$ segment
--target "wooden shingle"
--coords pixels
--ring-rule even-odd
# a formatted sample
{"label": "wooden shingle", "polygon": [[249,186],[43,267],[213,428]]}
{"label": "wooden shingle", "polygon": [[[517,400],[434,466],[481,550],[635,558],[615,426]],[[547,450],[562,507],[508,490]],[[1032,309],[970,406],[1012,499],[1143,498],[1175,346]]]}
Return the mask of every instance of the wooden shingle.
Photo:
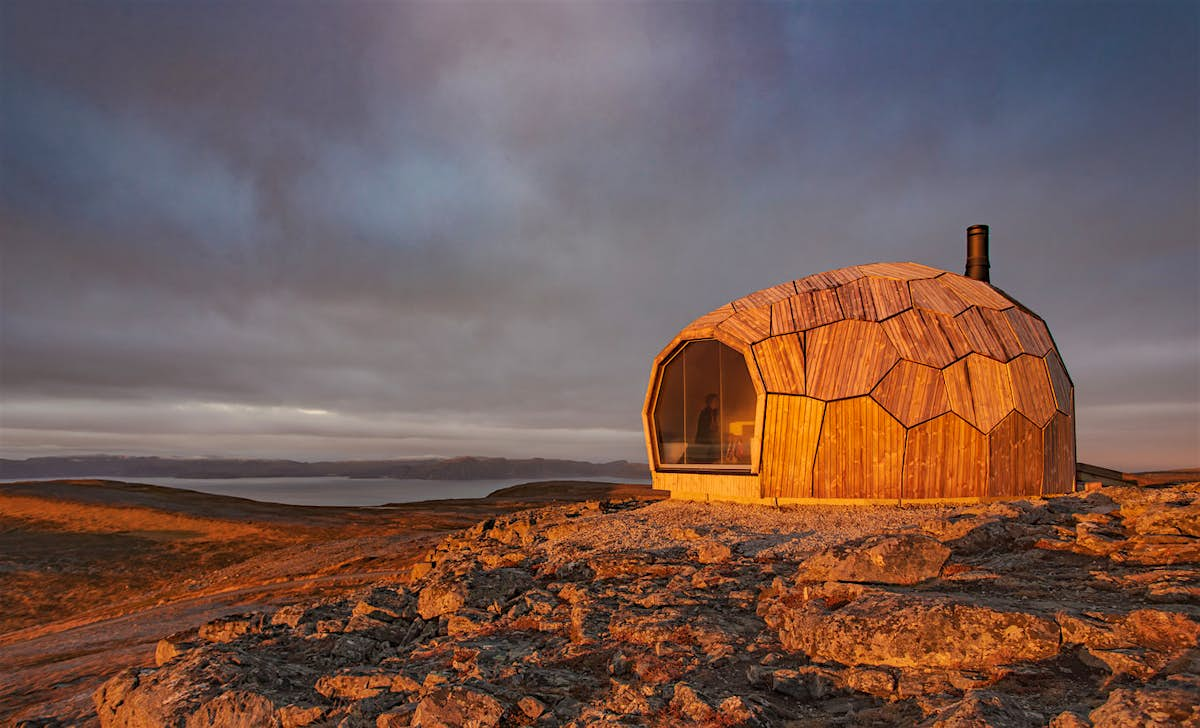
{"label": "wooden shingle", "polygon": [[806,387],[808,395],[825,401],[868,394],[900,358],[879,324],[853,320],[845,320],[809,331],[806,335]]}

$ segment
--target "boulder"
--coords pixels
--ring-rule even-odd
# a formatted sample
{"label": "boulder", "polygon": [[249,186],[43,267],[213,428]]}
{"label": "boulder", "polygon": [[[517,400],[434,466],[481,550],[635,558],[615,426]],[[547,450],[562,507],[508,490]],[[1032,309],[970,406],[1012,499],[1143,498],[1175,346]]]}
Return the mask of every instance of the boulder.
{"label": "boulder", "polygon": [[952,551],[934,538],[918,534],[883,534],[848,542],[826,549],[804,562],[796,575],[797,581],[831,581],[911,585],[937,577]]}
{"label": "boulder", "polygon": [[697,723],[710,724],[714,722],[718,713],[688,685],[681,682],[674,685],[672,698],[670,702],[670,708],[685,717]]}
{"label": "boulder", "polygon": [[739,696],[731,696],[722,701],[716,710],[721,717],[730,724],[740,726],[751,724],[758,712],[757,707],[748,704]]}
{"label": "boulder", "polygon": [[264,620],[262,614],[246,614],[242,615],[231,615],[213,620],[201,626],[198,631],[199,637],[204,640],[216,643],[224,643],[232,641],[245,634],[260,631]]}
{"label": "boulder", "polygon": [[204,703],[187,718],[186,728],[279,728],[281,723],[271,700],[264,696],[250,691],[236,690],[222,693]]}
{"label": "boulder", "polygon": [[290,704],[279,708],[277,712],[281,728],[302,728],[317,722],[324,716],[326,709],[318,706],[295,704]]}
{"label": "boulder", "polygon": [[889,697],[896,691],[897,683],[895,675],[889,670],[877,668],[850,668],[842,672],[842,677],[847,687],[856,691],[880,697]]}
{"label": "boulder", "polygon": [[1200,725],[1200,703],[1195,692],[1179,688],[1161,687],[1147,687],[1133,689],[1119,688],[1110,693],[1105,703],[1091,712],[1089,717],[1095,728],[1127,728],[1132,725],[1141,728],[1162,728]]}
{"label": "boulder", "polygon": [[1076,614],[1061,612],[1055,616],[1060,627],[1063,643],[1084,645],[1085,649],[1081,656],[1092,665],[1105,668],[1115,675],[1127,674],[1146,679],[1196,645],[1200,639],[1200,622],[1184,613],[1157,609],[1138,609],[1123,615],[1098,613]]}
{"label": "boulder", "polygon": [[1034,728],[1045,725],[1045,718],[1041,714],[1023,709],[1010,696],[990,691],[969,691],[959,700],[938,713],[933,719],[925,724],[931,728]]}
{"label": "boulder", "polygon": [[198,632],[194,629],[175,633],[159,640],[155,650],[155,665],[160,666],[195,648],[200,644],[196,639]]}
{"label": "boulder", "polygon": [[838,676],[829,670],[812,666],[805,666],[797,669],[780,669],[772,671],[769,681],[770,688],[775,692],[783,694],[802,702],[812,702],[824,699],[838,692]]}
{"label": "boulder", "polygon": [[958,602],[949,597],[894,593],[866,588],[856,597],[844,590],[815,589],[798,599],[787,595],[767,607],[764,617],[768,625],[777,631],[785,649],[803,652],[816,662],[834,662],[846,665],[883,665],[905,668],[935,668],[959,670],[980,670],[1018,662],[1048,659],[1059,653],[1060,631],[1055,621],[1026,612]]}
{"label": "boulder", "polygon": [[339,699],[360,700],[373,697],[390,690],[393,679],[393,675],[381,674],[338,674],[319,677],[314,686],[314,690],[323,696],[330,699]]}
{"label": "boulder", "polygon": [[1176,535],[1200,537],[1200,501],[1184,504],[1169,503],[1156,506],[1125,506],[1121,511],[1126,527],[1135,533],[1141,535]]}
{"label": "boulder", "polygon": [[730,547],[718,541],[711,539],[703,539],[694,544],[693,549],[696,561],[701,564],[716,564],[728,562],[732,555],[732,551]]}
{"label": "boulder", "polygon": [[464,576],[443,575],[430,581],[419,593],[417,608],[421,618],[428,620],[456,612],[464,606],[485,610],[500,608],[511,598],[520,594],[533,586],[533,577],[524,570],[512,568],[500,568],[486,571],[472,571]]}
{"label": "boulder", "polygon": [[1050,721],[1047,728],[1091,728],[1091,723],[1087,720],[1076,713],[1071,711],[1062,711]]}
{"label": "boulder", "polygon": [[525,696],[518,701],[518,707],[525,716],[531,719],[536,720],[549,711],[549,708],[543,702],[532,696]]}
{"label": "boulder", "polygon": [[644,715],[650,713],[650,707],[645,695],[631,684],[610,678],[610,690],[603,703],[603,708],[619,715]]}
{"label": "boulder", "polygon": [[982,555],[992,553],[1006,553],[1033,546],[1039,539],[1043,539],[1049,531],[1045,526],[1025,523],[1007,518],[984,520],[959,538],[947,542],[956,555],[963,556]]}
{"label": "boulder", "polygon": [[418,703],[412,719],[411,726],[425,728],[490,728],[499,725],[505,711],[503,705],[492,696],[484,692],[470,688],[440,688],[433,691]]}
{"label": "boulder", "polygon": [[487,533],[488,537],[502,544],[515,547],[520,546],[526,546],[532,543],[534,539],[533,518],[526,516],[514,518],[506,522],[496,523]]}
{"label": "boulder", "polygon": [[294,628],[303,621],[309,611],[307,606],[303,605],[289,605],[279,609],[271,616],[271,625],[281,625]]}
{"label": "boulder", "polygon": [[154,728],[172,723],[169,709],[159,703],[155,694],[147,690],[139,690],[142,671],[136,668],[131,668],[123,671],[107,681],[92,694],[101,728]]}
{"label": "boulder", "polygon": [[375,724],[376,728],[403,728],[412,725],[412,718],[417,704],[409,703],[384,712],[378,715]]}
{"label": "boulder", "polygon": [[429,620],[447,614],[451,614],[455,612],[465,604],[467,595],[467,585],[460,580],[450,579],[440,579],[431,582],[421,589],[418,598],[418,612],[422,619]]}
{"label": "boulder", "polygon": [[1118,563],[1129,563],[1149,566],[1194,563],[1200,563],[1200,538],[1189,536],[1165,534],[1137,534],[1128,539],[1120,551],[1112,554],[1111,558]]}

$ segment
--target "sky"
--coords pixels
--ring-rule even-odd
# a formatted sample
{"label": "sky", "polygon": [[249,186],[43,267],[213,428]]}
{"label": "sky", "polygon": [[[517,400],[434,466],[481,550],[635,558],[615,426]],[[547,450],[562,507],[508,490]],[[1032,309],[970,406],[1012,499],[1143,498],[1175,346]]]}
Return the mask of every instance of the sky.
{"label": "sky", "polygon": [[74,2],[6,0],[0,8],[0,457],[105,453],[315,459],[477,455],[645,460],[640,414],[652,358],[688,321],[736,297],[783,281],[860,262],[910,260],[961,273],[968,224],[991,224],[992,280],[1047,320],[1076,388],[1079,459],[1125,470],[1200,466],[1200,120],[1200,6],[1193,2],[586,2]]}

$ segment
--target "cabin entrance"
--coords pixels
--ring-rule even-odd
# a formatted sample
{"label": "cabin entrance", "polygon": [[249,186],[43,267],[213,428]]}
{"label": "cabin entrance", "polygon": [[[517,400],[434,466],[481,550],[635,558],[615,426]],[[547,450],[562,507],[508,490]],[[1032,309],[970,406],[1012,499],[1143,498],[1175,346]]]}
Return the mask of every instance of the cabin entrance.
{"label": "cabin entrance", "polygon": [[755,437],[755,417],[757,397],[743,354],[715,340],[707,339],[686,342],[664,366],[653,412],[659,468],[666,470],[723,470],[749,472],[751,467],[751,447]]}

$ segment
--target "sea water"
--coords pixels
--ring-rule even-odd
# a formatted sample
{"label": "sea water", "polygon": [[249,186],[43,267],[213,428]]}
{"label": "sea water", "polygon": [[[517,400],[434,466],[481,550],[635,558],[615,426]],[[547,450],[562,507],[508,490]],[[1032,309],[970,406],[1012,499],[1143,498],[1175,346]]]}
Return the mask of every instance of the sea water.
{"label": "sea water", "polygon": [[[274,503],[323,506],[375,506],[383,504],[431,500],[484,497],[495,490],[540,479],[532,478],[470,480],[439,480],[380,478],[361,479],[341,477],[256,477],[225,479],[160,477],[104,476],[104,479],[149,484]],[[648,480],[580,476],[559,478],[545,478],[540,480],[578,480],[600,482],[648,483]]]}

